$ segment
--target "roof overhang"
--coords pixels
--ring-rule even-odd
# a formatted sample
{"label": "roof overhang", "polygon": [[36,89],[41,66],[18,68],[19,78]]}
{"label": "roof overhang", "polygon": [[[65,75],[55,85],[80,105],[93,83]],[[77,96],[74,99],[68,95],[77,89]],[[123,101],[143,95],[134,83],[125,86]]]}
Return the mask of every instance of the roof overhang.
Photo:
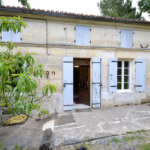
{"label": "roof overhang", "polygon": [[[30,18],[29,14],[38,16],[35,18],[37,18],[45,20],[46,19],[43,19],[43,16],[50,17],[66,18],[79,19],[83,20],[100,21],[107,22],[120,23],[133,24],[146,25],[150,25],[150,22],[148,21],[136,20],[128,19],[116,18],[110,17],[106,17],[90,15],[79,14],[63,12],[56,11],[52,11],[46,10],[48,11],[37,9],[27,9],[23,7],[13,7],[7,6],[4,6],[0,7],[0,15],[14,16],[15,13],[15,15],[18,14],[20,16],[26,17],[26,18]],[[28,17],[27,16],[26,14],[28,14]],[[33,17],[34,16],[30,17],[33,18]],[[12,14],[7,14],[10,13]]]}

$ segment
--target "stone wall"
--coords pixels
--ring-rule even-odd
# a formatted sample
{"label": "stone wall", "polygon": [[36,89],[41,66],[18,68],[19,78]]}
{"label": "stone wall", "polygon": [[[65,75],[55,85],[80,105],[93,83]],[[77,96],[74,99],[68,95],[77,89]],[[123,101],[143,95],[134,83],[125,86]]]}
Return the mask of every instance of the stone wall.
{"label": "stone wall", "polygon": [[[150,27],[148,26],[137,25],[116,23],[112,24],[106,23],[105,24],[102,22],[95,24],[93,22],[89,21],[81,21],[79,20],[74,23],[64,20],[64,22],[54,21],[47,21],[47,26],[46,24],[46,20],[28,19],[24,19],[28,26],[27,28],[23,28],[22,31],[21,35],[22,39],[21,43],[40,44],[46,44],[46,32],[48,32],[48,43],[51,44],[59,44],[76,45],[74,41],[76,39],[75,36],[75,32],[77,32],[73,29],[78,25],[88,26],[91,28],[90,37],[91,42],[90,46],[95,46],[116,47],[120,47],[120,30],[122,29],[126,29],[133,30],[133,48],[141,48],[140,43],[144,47],[145,47],[150,44]],[[2,41],[1,38],[0,41]],[[45,28],[48,27],[47,29]]]}
{"label": "stone wall", "polygon": [[[46,21],[38,20],[24,19],[28,25],[27,29],[23,29],[21,35],[22,39],[21,43],[16,43],[18,46],[17,50],[14,50],[24,54],[27,52],[32,53],[36,53],[39,55],[34,57],[36,62],[43,63],[44,65],[44,70],[50,72],[49,79],[43,78],[42,79],[36,78],[38,85],[37,91],[40,96],[41,94],[42,87],[48,83],[57,84],[57,92],[49,99],[44,99],[43,107],[50,111],[50,113],[56,112],[63,112],[63,101],[62,96],[63,80],[63,71],[62,73],[63,65],[63,57],[84,58],[88,58],[97,57],[102,58],[102,80],[103,84],[102,91],[102,107],[106,107],[129,104],[138,104],[142,101],[148,101],[150,98],[150,49],[140,49],[140,43],[144,46],[148,44],[150,45],[150,29],[144,27],[140,25],[135,27],[123,24],[118,24],[110,26],[99,25],[80,23],[83,25],[87,25],[91,27],[91,34],[90,34],[92,42],[90,46],[76,46],[74,42],[75,38],[75,31],[74,29],[75,25],[79,25],[79,23],[72,23],[60,22],[48,21],[48,37],[46,37]],[[131,90],[128,92],[108,93],[108,82],[109,58],[114,58],[130,60],[131,62]],[[134,87],[135,83],[135,58],[142,58],[146,59],[146,91],[141,93],[135,91]],[[133,48],[120,48],[120,29],[132,29],[134,32],[133,40],[134,46]],[[47,55],[46,50],[46,38],[48,38],[48,49],[51,53],[51,55]],[[91,90],[92,88],[92,72],[91,74]],[[92,89],[91,91],[91,105],[92,103]],[[1,50],[2,51],[6,49],[5,45]],[[92,69],[92,62],[91,64],[91,71]],[[51,73],[54,71],[55,75]]]}

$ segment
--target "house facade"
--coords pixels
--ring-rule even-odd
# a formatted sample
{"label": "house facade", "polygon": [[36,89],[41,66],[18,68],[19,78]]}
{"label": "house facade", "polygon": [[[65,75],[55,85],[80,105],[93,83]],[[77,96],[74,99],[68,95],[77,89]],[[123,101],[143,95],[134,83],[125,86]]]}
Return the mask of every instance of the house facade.
{"label": "house facade", "polygon": [[[60,112],[77,109],[81,106],[86,108],[90,107],[99,109],[105,107],[113,107],[121,105],[127,105],[131,104],[136,105],[150,100],[150,22],[112,18],[107,18],[98,16],[78,14],[54,11],[35,10],[37,9],[28,10],[24,8],[17,7],[4,7],[0,7],[0,16],[21,16],[28,26],[26,29],[22,29],[21,33],[14,34],[12,31],[6,32],[2,32],[0,35],[1,39],[0,40],[3,44],[7,41],[13,41],[18,47],[15,51],[25,54],[26,52],[33,53],[33,52],[39,54],[34,57],[36,62],[43,63],[46,74],[46,78],[36,78],[38,85],[38,94],[41,94],[42,87],[49,83],[57,85],[57,92],[49,99],[44,99],[43,108],[47,109],[51,113],[56,112]],[[6,46],[2,46],[0,51],[6,50]]]}

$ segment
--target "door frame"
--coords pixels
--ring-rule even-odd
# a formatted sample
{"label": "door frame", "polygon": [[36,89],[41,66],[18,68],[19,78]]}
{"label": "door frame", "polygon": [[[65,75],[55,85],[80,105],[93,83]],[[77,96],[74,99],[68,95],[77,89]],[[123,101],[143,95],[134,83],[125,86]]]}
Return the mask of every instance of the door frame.
{"label": "door frame", "polygon": [[[89,71],[90,73],[89,74],[90,78],[89,76],[90,81],[89,85],[90,83],[90,85],[89,89],[90,87],[89,92],[90,97],[89,95],[90,99],[89,102],[90,100],[89,105],[90,103],[89,107],[91,107],[91,102],[92,104],[91,99],[92,101],[91,97],[92,99],[91,94],[92,96],[91,92],[91,88],[92,90],[91,85],[92,85],[91,82],[92,84],[91,78],[91,74],[92,76],[91,71],[91,60],[93,59],[89,58],[79,58],[75,57],[77,58],[73,58],[73,67],[76,66],[89,66]],[[89,61],[88,64],[82,64],[78,63],[80,64],[75,64],[75,60],[88,60]],[[73,79],[74,77],[74,72],[73,74]]]}

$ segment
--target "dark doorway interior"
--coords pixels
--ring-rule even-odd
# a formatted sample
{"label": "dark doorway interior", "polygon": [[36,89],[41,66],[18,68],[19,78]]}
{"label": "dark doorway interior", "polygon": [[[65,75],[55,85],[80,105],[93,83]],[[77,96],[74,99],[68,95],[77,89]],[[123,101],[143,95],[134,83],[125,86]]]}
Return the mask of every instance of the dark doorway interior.
{"label": "dark doorway interior", "polygon": [[88,59],[74,59],[74,103],[77,104],[84,104],[90,106],[90,60]]}

